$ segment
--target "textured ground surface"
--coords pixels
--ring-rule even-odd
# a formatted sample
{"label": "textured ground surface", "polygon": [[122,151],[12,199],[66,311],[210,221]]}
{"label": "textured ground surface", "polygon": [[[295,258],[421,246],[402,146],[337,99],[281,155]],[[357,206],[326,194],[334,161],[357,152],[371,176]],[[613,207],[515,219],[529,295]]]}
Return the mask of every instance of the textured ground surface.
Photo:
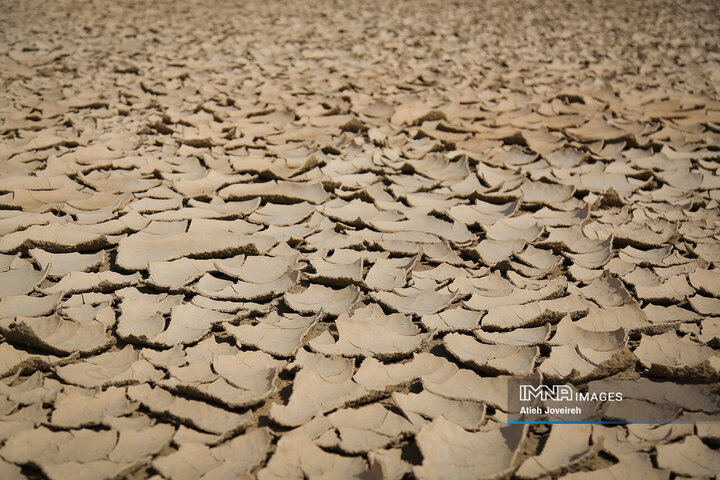
{"label": "textured ground surface", "polygon": [[[720,412],[718,389],[720,334],[720,13],[716,2],[384,2],[1,2],[0,15],[0,477],[222,479],[453,478],[668,478],[716,476],[720,471],[720,427],[705,422]],[[507,426],[506,378],[525,374],[583,386],[600,378],[636,379],[646,389],[603,417],[610,420],[682,419],[684,424],[611,426]]]}

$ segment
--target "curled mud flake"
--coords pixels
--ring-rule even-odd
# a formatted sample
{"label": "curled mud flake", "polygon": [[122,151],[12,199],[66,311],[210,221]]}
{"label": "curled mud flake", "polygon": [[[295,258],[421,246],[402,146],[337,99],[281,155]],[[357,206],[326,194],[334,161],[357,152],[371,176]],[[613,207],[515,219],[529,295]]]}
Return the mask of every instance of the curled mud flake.
{"label": "curled mud flake", "polygon": [[637,452],[637,453],[616,454],[618,462],[608,467],[590,471],[580,471],[567,474],[560,478],[567,480],[598,480],[608,478],[618,479],[641,475],[645,478],[655,480],[668,480],[670,473],[666,470],[658,469],[654,467],[651,457],[648,453]]}
{"label": "curled mud flake", "polygon": [[98,267],[103,263],[105,255],[103,251],[90,254],[83,254],[75,252],[71,253],[49,253],[36,248],[29,251],[33,258],[43,269],[49,266],[48,271],[48,276],[55,278],[62,277],[73,272],[84,272]]}
{"label": "curled mud flake", "polygon": [[249,236],[228,232],[215,232],[213,236],[213,241],[209,242],[203,233],[184,233],[160,236],[144,233],[137,233],[122,238],[119,243],[117,257],[117,263],[120,267],[130,270],[142,270],[147,269],[150,262],[157,262],[178,259],[186,256],[233,255],[241,253],[265,253],[277,243],[273,239],[260,235]]}
{"label": "curled mud flake", "polygon": [[55,399],[53,412],[51,418],[52,425],[61,428],[78,428],[100,424],[107,417],[124,416],[137,409],[137,403],[129,401],[126,396],[125,388],[109,387],[108,389],[93,395],[89,392],[85,393],[70,391],[59,394]]}
{"label": "curled mud flake", "polygon": [[527,426],[513,425],[485,432],[470,433],[443,417],[439,417],[420,431],[415,439],[423,456],[422,465],[413,467],[413,472],[418,478],[449,479],[492,479],[501,478],[510,472],[525,439]]}
{"label": "curled mud flake", "polygon": [[486,371],[520,375],[533,373],[536,361],[539,355],[539,347],[524,347],[508,345],[489,345],[481,343],[470,336],[454,333],[444,336],[444,344],[450,353],[463,362],[470,364],[477,369]]}
{"label": "curled mud flake", "polygon": [[652,336],[643,335],[640,344],[634,351],[635,355],[644,367],[648,369],[649,374],[657,377],[682,378],[687,377],[703,381],[711,381],[718,377],[717,363],[713,364],[712,360],[717,358],[715,351],[711,348],[697,343],[686,337],[679,337],[675,329],[663,334]]}
{"label": "curled mud flake", "polygon": [[337,477],[339,471],[345,478],[360,478],[368,471],[368,465],[362,457],[343,456],[326,452],[315,445],[307,435],[298,434],[296,435],[285,435],[279,441],[274,454],[266,466],[258,472],[258,479],[263,480],[279,480],[309,478],[321,480],[329,480]]}
{"label": "curled mud flake", "polygon": [[462,400],[451,400],[424,390],[419,393],[411,393],[405,394],[393,391],[392,397],[394,401],[403,412],[410,417],[413,413],[431,420],[442,416],[454,423],[468,430],[475,430],[485,417],[485,405],[481,402]]}
{"label": "curled mud flake", "polygon": [[657,461],[660,468],[670,470],[676,474],[701,477],[714,474],[720,467],[720,454],[716,451],[705,445],[699,437],[693,435],[685,438],[680,442],[673,444],[659,445],[657,448]]}
{"label": "curled mud flake", "polygon": [[47,277],[48,266],[40,271],[34,269],[31,263],[18,257],[13,260],[6,271],[0,272],[0,298],[10,296],[25,295],[29,293]]}
{"label": "curled mud flake", "polygon": [[282,315],[272,312],[267,317],[259,318],[256,325],[243,324],[238,326],[225,325],[225,330],[236,338],[240,344],[250,345],[273,355],[281,357],[292,357],[302,345],[305,336],[312,326],[318,322],[322,314],[303,316],[295,314],[286,314]]}
{"label": "curled mud flake", "polygon": [[106,331],[106,326],[99,322],[82,323],[66,320],[57,315],[41,317],[18,317],[11,319],[0,320],[0,332],[8,339],[24,345],[37,348],[54,354],[67,355],[75,353],[95,353],[115,343],[115,339]]}
{"label": "curled mud flake", "polygon": [[156,368],[149,362],[140,358],[140,352],[135,350],[131,345],[127,345],[121,350],[110,351],[90,358],[82,362],[74,363],[57,367],[55,371],[62,380],[68,383],[88,388],[102,387],[112,385],[119,385],[155,381],[163,378],[164,373]]}
{"label": "curled mud flake", "polygon": [[41,297],[22,295],[5,297],[0,302],[0,318],[21,317],[33,317],[45,315],[52,313],[60,302],[62,294],[58,292],[55,294]]}
{"label": "curled mud flake", "polygon": [[251,421],[252,417],[250,413],[237,414],[202,402],[174,396],[169,392],[159,387],[151,387],[146,384],[128,386],[127,395],[131,400],[141,403],[144,407],[158,415],[166,415],[190,426],[209,433],[224,434],[235,431],[245,426]]}
{"label": "curled mud flake", "polygon": [[327,355],[332,354],[353,357],[373,356],[379,358],[405,356],[420,349],[424,343],[430,339],[432,333],[422,333],[409,317],[400,313],[385,315],[380,307],[374,303],[354,310],[352,315],[342,314],[334,321],[339,335],[337,342],[327,331],[309,342],[309,346],[314,350]]}
{"label": "curled mud flake", "polygon": [[320,355],[308,354],[304,356],[306,364],[302,365],[294,380],[292,393],[285,406],[274,402],[270,407],[270,417],[279,424],[287,426],[299,426],[310,420],[316,415],[341,407],[348,403],[367,395],[368,391],[365,387],[353,381],[354,368],[353,361],[339,357],[324,357]]}
{"label": "curled mud flake", "polygon": [[207,480],[215,478],[229,479],[234,478],[250,478],[249,473],[264,461],[266,456],[266,451],[270,444],[271,436],[265,429],[259,429],[249,433],[238,436],[220,446],[210,447],[196,443],[183,444],[176,452],[154,458],[152,466],[166,478],[173,480],[179,480],[189,478],[199,478]]}
{"label": "curled mud flake", "polygon": [[141,278],[139,273],[125,275],[110,271],[106,271],[98,273],[72,272],[63,278],[53,286],[39,290],[47,294],[61,293],[66,294],[78,293],[92,291],[112,291],[124,287],[135,285],[140,282]]}
{"label": "curled mud flake", "polygon": [[559,474],[586,460],[598,451],[600,447],[598,444],[591,444],[591,433],[592,427],[588,425],[559,425],[553,425],[547,441],[539,455],[528,458],[523,462],[515,473],[518,478],[536,478],[552,474]]}
{"label": "curled mud flake", "polygon": [[109,243],[105,236],[97,233],[85,232],[61,223],[53,223],[49,225],[34,225],[24,230],[3,236],[0,240],[0,252],[13,252],[19,250],[24,250],[36,247],[48,252],[62,252],[85,251],[106,247]]}
{"label": "curled mud flake", "polygon": [[703,293],[716,297],[720,297],[720,270],[700,270],[698,269],[688,275],[690,283],[695,289],[699,290]]}
{"label": "curled mud flake", "polygon": [[417,432],[420,428],[403,417],[376,403],[354,409],[341,409],[327,415],[328,421],[338,433],[339,441],[337,447],[349,454],[365,453],[375,449],[383,448],[403,438],[408,437]]}
{"label": "curled mud flake", "polygon": [[337,315],[348,312],[358,300],[360,295],[360,291],[356,286],[351,286],[338,290],[318,285],[313,284],[303,291],[299,293],[284,293],[284,301],[293,309],[301,313],[315,313],[324,312],[330,314]]}

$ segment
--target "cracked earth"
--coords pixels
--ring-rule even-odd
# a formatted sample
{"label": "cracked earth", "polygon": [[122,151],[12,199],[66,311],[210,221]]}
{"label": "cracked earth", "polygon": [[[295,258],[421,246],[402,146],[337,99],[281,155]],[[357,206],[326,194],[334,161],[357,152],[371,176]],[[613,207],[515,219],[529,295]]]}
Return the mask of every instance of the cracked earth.
{"label": "cracked earth", "polygon": [[[0,9],[0,478],[279,479],[716,478],[720,472],[720,374],[720,8],[716,2],[384,2],[72,1],[44,2],[7,0]],[[508,425],[507,380],[520,375],[588,389],[600,381],[633,381],[624,403],[601,411],[604,421],[675,420],[680,423],[608,425]]]}

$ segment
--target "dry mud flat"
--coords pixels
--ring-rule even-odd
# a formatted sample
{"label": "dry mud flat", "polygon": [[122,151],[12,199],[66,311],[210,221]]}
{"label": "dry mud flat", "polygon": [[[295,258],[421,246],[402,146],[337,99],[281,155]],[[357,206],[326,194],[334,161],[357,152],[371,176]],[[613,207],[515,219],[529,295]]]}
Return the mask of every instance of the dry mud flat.
{"label": "dry mud flat", "polygon": [[[237,2],[11,2],[0,7],[0,478],[302,479],[657,478],[711,477],[720,474],[720,436],[718,384],[720,336],[720,85],[718,5],[711,2],[540,3],[414,3]],[[636,379],[638,387],[619,409],[605,411],[606,420],[675,419],[683,424],[507,426],[507,379],[520,375],[586,387],[601,379]]]}

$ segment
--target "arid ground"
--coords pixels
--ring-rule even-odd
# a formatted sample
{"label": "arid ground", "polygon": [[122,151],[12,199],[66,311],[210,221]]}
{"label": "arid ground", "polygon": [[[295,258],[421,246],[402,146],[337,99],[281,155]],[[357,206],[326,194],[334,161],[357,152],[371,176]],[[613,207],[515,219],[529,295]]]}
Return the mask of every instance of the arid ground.
{"label": "arid ground", "polygon": [[[609,479],[719,478],[720,462],[720,3],[713,1],[261,1],[4,1],[0,13],[0,477],[68,479],[472,479],[520,478]],[[518,378],[590,392],[612,387],[624,391],[622,402],[604,402],[582,419],[617,423],[509,424],[513,411],[509,380]]]}

